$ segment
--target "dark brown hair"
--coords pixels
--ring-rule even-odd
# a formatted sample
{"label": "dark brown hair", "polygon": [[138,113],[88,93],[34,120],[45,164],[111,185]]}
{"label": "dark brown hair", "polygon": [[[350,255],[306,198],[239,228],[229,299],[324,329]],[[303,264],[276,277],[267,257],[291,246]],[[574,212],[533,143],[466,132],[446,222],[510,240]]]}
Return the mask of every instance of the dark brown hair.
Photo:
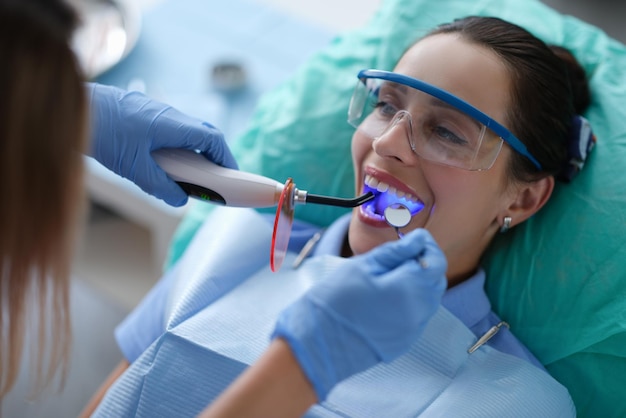
{"label": "dark brown hair", "polygon": [[584,70],[567,48],[551,47],[521,27],[498,18],[470,16],[440,26],[428,34],[457,33],[470,42],[488,48],[502,58],[511,75],[512,81],[512,106],[507,113],[507,126],[526,146],[531,154],[538,160],[542,167],[541,172],[526,158],[514,152],[509,172],[511,178],[523,181],[530,181],[548,175],[557,176],[567,161],[567,139],[574,115],[583,113],[590,103],[590,93]]}
{"label": "dark brown hair", "polygon": [[32,346],[36,365],[38,386],[48,383],[54,376],[59,365],[66,369],[70,344],[69,283],[71,257],[82,207],[83,172],[82,155],[85,146],[87,123],[86,102],[82,75],[70,46],[71,35],[77,21],[72,9],[58,0],[0,0],[0,131],[0,399],[12,388],[18,375],[26,336],[34,326],[37,331]]}

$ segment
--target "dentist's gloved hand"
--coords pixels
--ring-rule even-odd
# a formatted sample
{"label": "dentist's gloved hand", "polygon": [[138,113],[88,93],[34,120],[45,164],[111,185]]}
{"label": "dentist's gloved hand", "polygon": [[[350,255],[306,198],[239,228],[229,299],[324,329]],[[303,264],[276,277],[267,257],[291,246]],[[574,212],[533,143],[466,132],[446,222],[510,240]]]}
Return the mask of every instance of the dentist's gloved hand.
{"label": "dentist's gloved hand", "polygon": [[88,98],[91,108],[91,142],[89,154],[110,170],[132,181],[146,192],[157,197],[174,206],[184,205],[187,201],[187,195],[156,163],[151,156],[151,151],[161,148],[181,148],[202,151],[208,159],[220,165],[230,168],[237,168],[237,164],[220,131],[208,123],[184,114],[169,106],[151,99],[139,92],[128,92],[115,87],[92,83],[86,83]]}
{"label": "dentist's gloved hand", "polygon": [[428,231],[420,228],[405,235],[402,239],[384,244],[367,253],[349,259],[332,273],[332,277],[325,277],[280,314],[272,338],[282,337],[289,345],[303,371],[313,386],[319,401],[324,400],[331,389],[339,382],[380,362],[390,362],[407,351],[418,339],[438,307],[447,285],[445,274],[447,267],[445,256]]}

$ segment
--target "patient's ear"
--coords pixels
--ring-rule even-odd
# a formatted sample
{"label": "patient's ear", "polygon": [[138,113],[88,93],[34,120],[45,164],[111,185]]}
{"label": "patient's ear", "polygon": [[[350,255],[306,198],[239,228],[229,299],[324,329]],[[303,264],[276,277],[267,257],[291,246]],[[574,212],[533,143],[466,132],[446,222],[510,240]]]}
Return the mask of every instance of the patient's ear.
{"label": "patient's ear", "polygon": [[553,176],[548,176],[533,182],[516,185],[516,192],[512,201],[507,210],[506,216],[512,217],[512,226],[516,225],[523,222],[541,209],[549,199],[554,188],[555,180]]}

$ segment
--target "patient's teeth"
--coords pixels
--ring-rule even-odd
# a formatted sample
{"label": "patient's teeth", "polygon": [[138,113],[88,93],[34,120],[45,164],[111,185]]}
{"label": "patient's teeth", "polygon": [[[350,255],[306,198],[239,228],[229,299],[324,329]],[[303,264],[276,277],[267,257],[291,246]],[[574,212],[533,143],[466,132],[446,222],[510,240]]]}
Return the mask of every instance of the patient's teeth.
{"label": "patient's teeth", "polygon": [[365,185],[382,193],[386,192],[391,195],[395,195],[397,198],[401,198],[407,201],[412,203],[419,204],[420,202],[418,198],[409,193],[400,190],[388,184],[377,179],[370,175],[365,175],[364,181]]}
{"label": "patient's teeth", "polygon": [[376,188],[379,192],[385,192],[389,189],[389,185],[383,182],[379,182]]}

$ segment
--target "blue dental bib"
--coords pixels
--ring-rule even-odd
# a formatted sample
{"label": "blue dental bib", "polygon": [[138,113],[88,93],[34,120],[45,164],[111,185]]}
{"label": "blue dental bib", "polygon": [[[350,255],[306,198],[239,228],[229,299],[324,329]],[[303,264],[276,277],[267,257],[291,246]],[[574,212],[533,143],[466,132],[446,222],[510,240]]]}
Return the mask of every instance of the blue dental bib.
{"label": "blue dental bib", "polygon": [[[171,294],[166,321],[168,330],[145,351],[110,389],[94,416],[99,417],[195,417],[249,365],[256,361],[267,347],[278,314],[324,275],[330,274],[345,260],[331,256],[318,256],[305,261],[297,271],[289,267],[296,254],[289,253],[279,273],[270,272],[268,261],[272,226],[252,209],[220,208],[214,211],[194,239],[183,259],[178,279]],[[472,331],[442,306],[429,323],[421,339],[405,354],[391,363],[382,363],[338,384],[323,403],[314,406],[307,412],[306,417],[509,417],[575,417],[575,411],[567,390],[543,371],[520,359],[484,345],[470,355],[467,350],[477,341]]]}

